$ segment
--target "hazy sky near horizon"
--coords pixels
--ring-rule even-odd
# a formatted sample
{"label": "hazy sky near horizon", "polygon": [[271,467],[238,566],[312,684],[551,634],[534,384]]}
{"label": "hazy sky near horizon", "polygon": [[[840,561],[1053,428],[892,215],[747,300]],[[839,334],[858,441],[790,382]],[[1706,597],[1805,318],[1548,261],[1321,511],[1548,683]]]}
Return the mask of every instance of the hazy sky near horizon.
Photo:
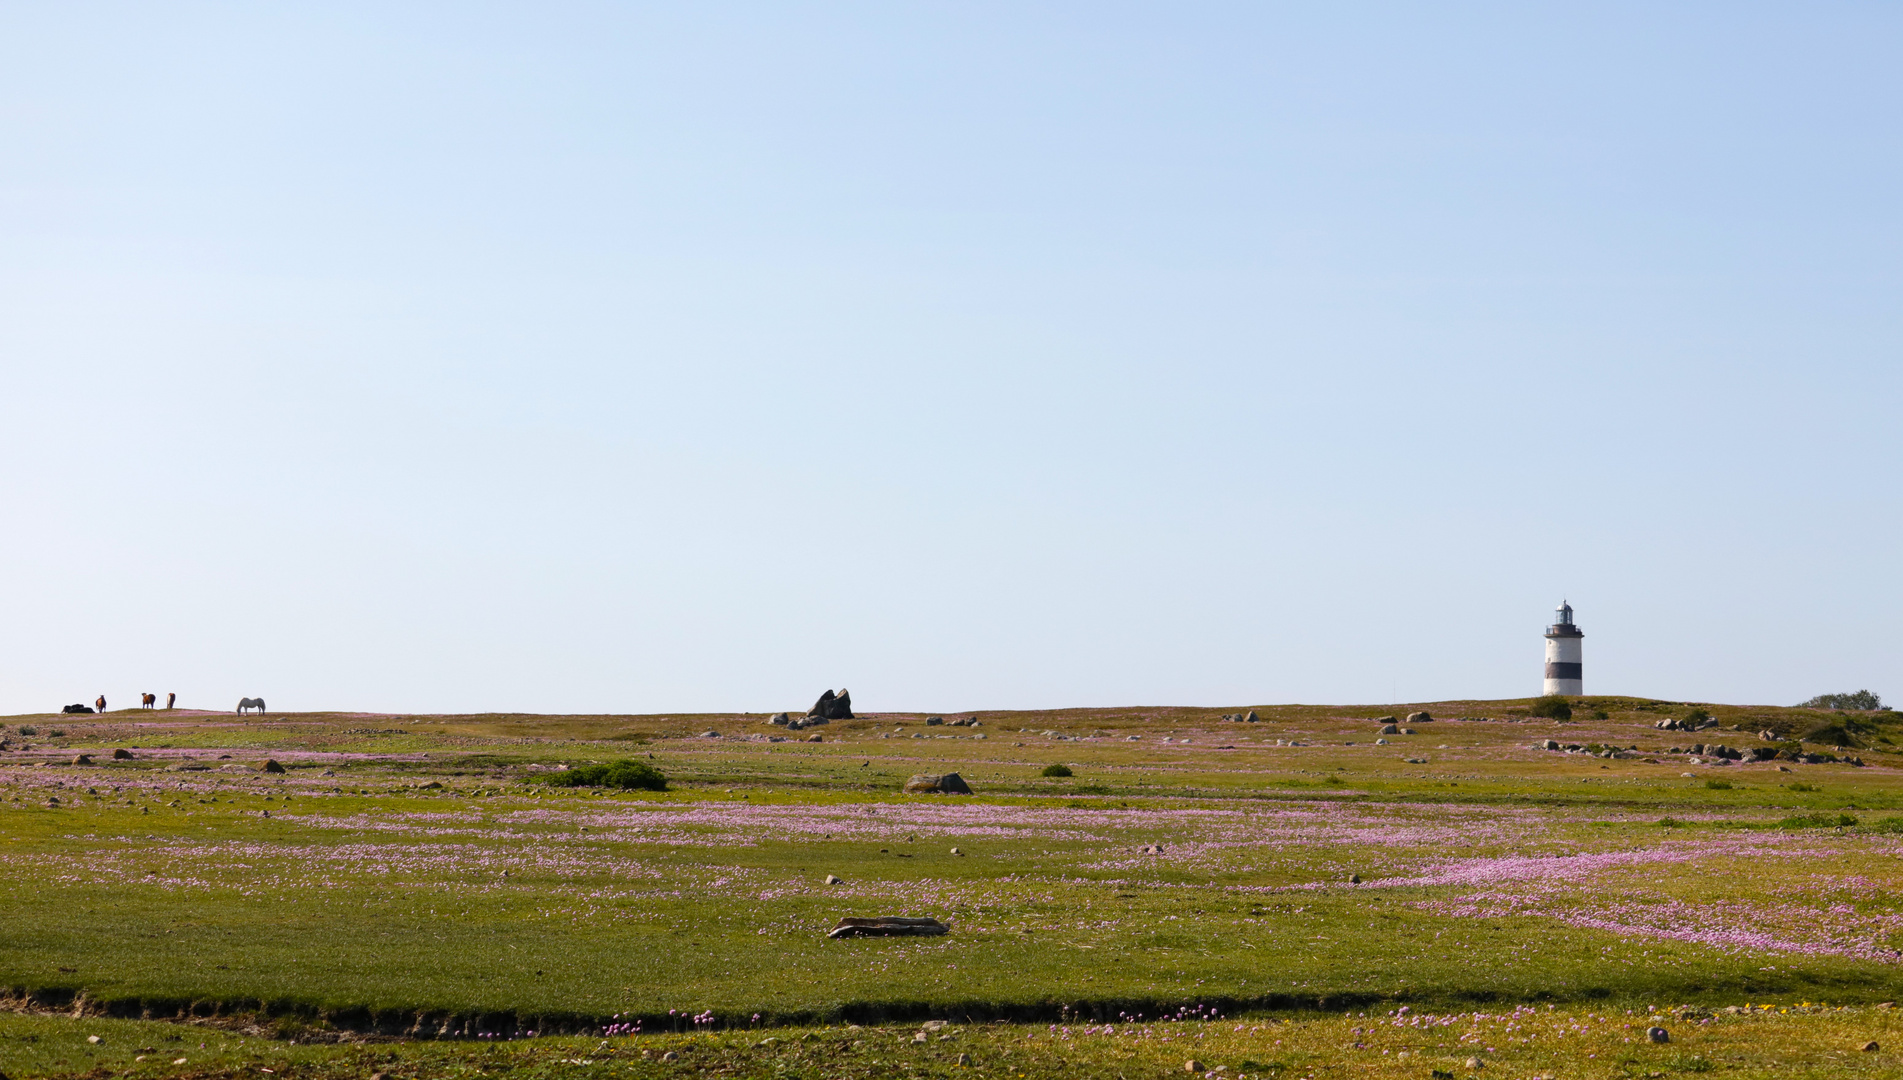
{"label": "hazy sky near horizon", "polygon": [[1538,693],[1544,627],[1562,596],[1578,608],[1589,692],[1774,704],[1860,687],[1903,699],[1898,637],[1903,306],[1903,9],[1887,4],[357,4],[0,4],[0,713],[176,691],[184,705],[226,708],[253,694],[280,708],[645,712],[794,709],[843,684],[862,709],[1419,701]]}

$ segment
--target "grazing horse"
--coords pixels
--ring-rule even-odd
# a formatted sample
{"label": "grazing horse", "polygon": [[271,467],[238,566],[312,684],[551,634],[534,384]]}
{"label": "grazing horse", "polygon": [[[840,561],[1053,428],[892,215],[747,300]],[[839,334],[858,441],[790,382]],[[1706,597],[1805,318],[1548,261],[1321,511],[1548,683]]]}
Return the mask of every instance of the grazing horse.
{"label": "grazing horse", "polygon": [[169,710],[173,709],[175,704],[176,696],[176,692],[168,692],[167,701],[165,708]]}
{"label": "grazing horse", "polygon": [[102,694],[96,699],[96,709],[98,713],[103,714],[106,710],[106,700]]}
{"label": "grazing horse", "polygon": [[142,693],[141,707],[147,709],[154,708],[156,701],[156,695],[152,693]]}
{"label": "grazing horse", "polygon": [[253,698],[245,697],[240,700],[237,711],[242,714],[251,709],[255,709],[261,714],[266,710],[265,701],[261,698]]}

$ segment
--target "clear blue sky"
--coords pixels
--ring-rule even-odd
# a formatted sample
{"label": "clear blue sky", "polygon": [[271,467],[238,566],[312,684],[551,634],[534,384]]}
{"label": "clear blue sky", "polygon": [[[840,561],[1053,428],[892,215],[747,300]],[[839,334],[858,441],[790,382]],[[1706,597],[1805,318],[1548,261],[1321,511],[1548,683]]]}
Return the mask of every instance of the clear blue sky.
{"label": "clear blue sky", "polygon": [[0,17],[0,711],[177,690],[186,705],[386,710],[664,711],[796,708],[843,684],[863,709],[1422,700],[1537,693],[1545,622],[1566,596],[1584,628],[1587,691],[1768,704],[1863,687],[1900,699],[1903,338],[1903,9],[1887,4],[347,4],[305,4],[5,4]]}

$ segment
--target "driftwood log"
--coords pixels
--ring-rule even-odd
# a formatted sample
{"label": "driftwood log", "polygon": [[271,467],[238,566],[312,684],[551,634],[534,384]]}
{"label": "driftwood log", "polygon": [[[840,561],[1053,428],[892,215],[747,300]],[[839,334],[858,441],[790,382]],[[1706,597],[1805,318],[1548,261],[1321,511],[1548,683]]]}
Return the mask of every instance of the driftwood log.
{"label": "driftwood log", "polygon": [[896,917],[855,918],[843,918],[829,933],[828,937],[834,939],[867,936],[935,936],[949,933],[949,926],[933,918]]}

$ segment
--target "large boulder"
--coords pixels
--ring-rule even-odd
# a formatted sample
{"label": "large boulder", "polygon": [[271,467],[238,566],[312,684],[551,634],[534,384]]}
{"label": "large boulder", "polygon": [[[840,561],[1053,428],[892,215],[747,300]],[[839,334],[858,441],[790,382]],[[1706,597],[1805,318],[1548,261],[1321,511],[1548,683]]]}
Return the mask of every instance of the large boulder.
{"label": "large boulder", "polygon": [[1430,722],[1433,719],[1428,711],[1418,711],[1407,714],[1406,722],[1410,724]]}
{"label": "large boulder", "polygon": [[836,696],[830,689],[825,691],[806,715],[809,717],[827,720],[846,720],[855,718],[852,711],[849,690],[842,688]]}
{"label": "large boulder", "polygon": [[958,773],[940,775],[928,774],[919,774],[912,776],[904,786],[904,791],[908,793],[973,794],[972,790]]}
{"label": "large boulder", "polygon": [[94,711],[91,707],[83,704],[71,704],[63,707],[62,714],[92,714]]}

